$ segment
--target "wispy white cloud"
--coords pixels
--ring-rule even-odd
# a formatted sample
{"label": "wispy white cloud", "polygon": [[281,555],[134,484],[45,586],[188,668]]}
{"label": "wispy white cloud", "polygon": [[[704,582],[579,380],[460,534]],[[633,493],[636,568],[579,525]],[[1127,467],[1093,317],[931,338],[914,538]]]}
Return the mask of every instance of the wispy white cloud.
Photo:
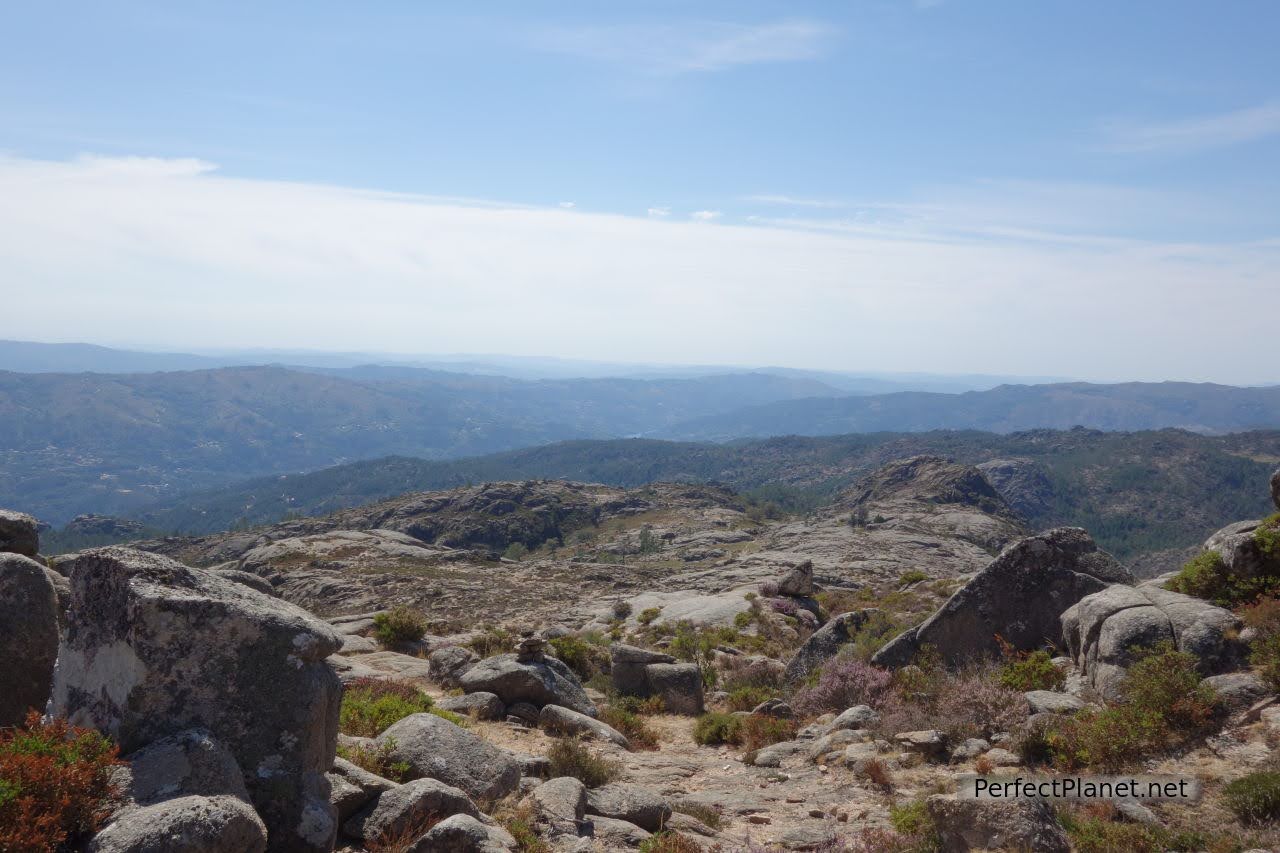
{"label": "wispy white cloud", "polygon": [[661,206],[656,207],[649,207],[646,212],[648,216],[657,218],[670,216],[671,211],[669,207]]}
{"label": "wispy white cloud", "polygon": [[826,24],[812,20],[796,19],[760,24],[747,24],[694,21],[670,25],[647,25],[641,24],[544,28],[532,34],[532,44],[539,49],[605,62],[625,64],[648,73],[667,74],[721,71],[737,66],[761,63],[813,60],[822,56],[835,36],[835,30]]}
{"label": "wispy white cloud", "polygon": [[842,208],[847,206],[845,202],[830,200],[801,198],[780,194],[754,194],[742,197],[744,201],[762,204],[797,207],[816,208]]}
{"label": "wispy white cloud", "polygon": [[[495,203],[479,204],[310,184],[241,179],[179,161],[87,159],[58,162],[0,158],[0,279],[6,282],[7,337],[145,343],[160,347],[273,346],[395,351],[475,351],[477,328],[512,352],[623,361],[790,364],[873,369],[1007,372],[1012,359],[1024,373],[1110,377],[1274,381],[1274,318],[1280,311],[1280,240],[1215,245],[1112,239],[1067,241],[998,233],[1002,227],[1053,233],[1069,220],[991,201],[947,197],[935,204],[866,206],[869,215],[797,228],[704,223],[677,217],[623,216]],[[976,215],[987,233],[962,235],[951,224]],[[1100,191],[1078,195],[1092,205],[1113,197]],[[1041,194],[1053,204],[1072,196],[1066,191]]]}
{"label": "wispy white cloud", "polygon": [[558,203],[558,206],[563,209],[572,209],[576,207],[576,203],[571,201],[563,201]]}
{"label": "wispy white cloud", "polygon": [[719,218],[723,215],[720,211],[708,210],[698,210],[690,213],[690,218],[696,221],[703,222],[708,222]]}
{"label": "wispy white cloud", "polygon": [[1272,101],[1261,105],[1218,114],[1194,117],[1172,121],[1145,123],[1129,121],[1113,121],[1104,128],[1105,138],[1102,147],[1111,152],[1139,154],[1161,152],[1184,153],[1250,142],[1280,134],[1280,101]]}

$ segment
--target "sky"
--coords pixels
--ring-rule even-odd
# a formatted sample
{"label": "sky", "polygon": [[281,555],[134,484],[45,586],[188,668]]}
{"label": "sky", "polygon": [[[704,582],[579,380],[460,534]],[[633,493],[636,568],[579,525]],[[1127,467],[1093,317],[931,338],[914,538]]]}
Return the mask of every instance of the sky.
{"label": "sky", "polygon": [[0,38],[0,337],[169,349],[260,347],[427,353],[504,353],[647,363],[752,364],[848,370],[1057,375],[1099,380],[1280,381],[1276,323],[1280,310],[1280,5],[1273,2],[910,0],[850,2],[406,2],[11,3]]}

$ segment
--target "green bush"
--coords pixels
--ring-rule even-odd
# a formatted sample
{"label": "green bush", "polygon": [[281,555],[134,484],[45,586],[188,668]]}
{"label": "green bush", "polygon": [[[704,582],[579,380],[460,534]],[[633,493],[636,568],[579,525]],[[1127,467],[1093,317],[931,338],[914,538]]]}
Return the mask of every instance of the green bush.
{"label": "green bush", "polygon": [[434,707],[433,699],[408,682],[361,677],[347,686],[343,695],[340,712],[340,729],[344,734],[362,737],[375,737],[396,722],[415,713],[431,713],[460,725],[464,722],[460,716]]}
{"label": "green bush", "polygon": [[908,849],[922,853],[939,849],[940,844],[935,826],[923,799],[917,799],[905,804],[891,804],[889,810],[890,823],[895,832],[916,842]]}
{"label": "green bush", "polygon": [[1165,832],[1137,823],[1117,821],[1102,817],[1062,810],[1059,814],[1059,821],[1069,836],[1073,849],[1079,853],[1162,853],[1171,846]]}
{"label": "green bush", "polygon": [[1244,823],[1257,823],[1274,820],[1280,817],[1280,772],[1272,771],[1261,771],[1244,776],[1228,784],[1223,791],[1224,800],[1233,813]]}
{"label": "green bush", "polygon": [[600,710],[599,719],[628,738],[632,750],[658,750],[658,741],[656,733],[651,729],[643,717],[636,713],[614,705],[609,705]]}
{"label": "green bush", "polygon": [[1242,608],[1239,612],[1244,623],[1255,630],[1257,637],[1251,642],[1250,662],[1261,670],[1261,675],[1273,689],[1280,690],[1280,599],[1270,597],[1261,599],[1254,604]]}
{"label": "green bush", "polygon": [[407,762],[393,760],[392,754],[395,746],[395,738],[389,738],[380,743],[372,746],[363,746],[347,747],[340,744],[337,747],[337,755],[365,770],[389,780],[400,783],[407,782],[411,767]]}
{"label": "green bush", "polygon": [[404,606],[396,606],[389,611],[378,613],[374,618],[374,636],[384,647],[392,647],[402,643],[419,641],[427,632],[427,622],[424,616],[419,612]]}
{"label": "green bush", "polygon": [[1100,710],[1088,709],[1049,724],[1041,730],[1029,733],[1023,738],[1024,760],[1045,760],[1065,770],[1091,768],[1118,773],[1143,759],[1204,732],[1218,713],[1218,700],[1212,690],[1201,686],[1194,656],[1163,644],[1155,649],[1145,652],[1130,668],[1121,688],[1122,699],[1119,704]]}
{"label": "green bush", "polygon": [[1169,589],[1212,601],[1220,606],[1231,607],[1250,602],[1262,596],[1273,596],[1280,593],[1280,512],[1264,520],[1254,532],[1254,538],[1263,561],[1262,569],[1255,576],[1245,577],[1232,574],[1217,551],[1206,551],[1189,561],[1167,585]]}
{"label": "green bush", "polygon": [[672,831],[661,831],[643,840],[638,849],[640,853],[702,853],[702,846],[690,838],[680,833]]}
{"label": "green bush", "polygon": [[550,764],[550,778],[569,776],[576,778],[589,788],[598,787],[615,780],[621,775],[622,766],[618,763],[595,755],[577,741],[569,738],[557,738],[547,753]]}
{"label": "green bush", "polygon": [[998,676],[999,683],[1006,688],[1023,692],[1035,690],[1060,690],[1065,684],[1065,673],[1053,664],[1048,651],[1038,650],[1028,654],[1016,656],[1003,665]]}
{"label": "green bush", "polygon": [[693,817],[710,829],[719,830],[723,824],[723,817],[720,811],[716,807],[695,801],[689,800],[674,800],[670,804],[673,811]]}
{"label": "green bush", "polygon": [[519,561],[525,559],[529,553],[529,549],[524,543],[514,542],[509,544],[502,554],[503,558],[515,561]]}
{"label": "green bush", "polygon": [[643,610],[637,617],[637,621],[642,625],[649,625],[661,615],[661,609],[656,607],[651,607]]}
{"label": "green bush", "polygon": [[710,712],[699,717],[695,724],[693,735],[695,742],[701,745],[732,744],[738,744],[742,742],[742,719],[735,715],[716,712]]}
{"label": "green bush", "polygon": [[753,714],[741,719],[740,733],[741,743],[750,751],[758,750],[766,746],[794,739],[800,725],[794,720]]}
{"label": "green bush", "polygon": [[906,587],[922,581],[928,580],[930,576],[925,572],[918,570],[908,570],[900,575],[898,583],[900,587]]}
{"label": "green bush", "polygon": [[762,703],[777,696],[777,691],[769,687],[741,686],[729,692],[727,703],[732,711],[750,711]]}
{"label": "green bush", "polygon": [[551,639],[549,642],[554,651],[554,655],[576,673],[583,682],[588,681],[598,673],[609,670],[610,656],[606,646],[590,642],[588,638],[570,635]]}
{"label": "green bush", "polygon": [[504,628],[498,627],[491,627],[470,639],[466,644],[481,657],[485,658],[511,651],[514,644],[514,636]]}

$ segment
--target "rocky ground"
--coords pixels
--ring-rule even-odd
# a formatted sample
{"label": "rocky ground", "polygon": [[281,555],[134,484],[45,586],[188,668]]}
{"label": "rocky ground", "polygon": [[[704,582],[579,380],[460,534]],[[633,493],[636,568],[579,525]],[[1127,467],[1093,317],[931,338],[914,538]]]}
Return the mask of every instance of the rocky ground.
{"label": "rocky ground", "polygon": [[[404,497],[318,519],[299,519],[257,530],[105,548],[44,560],[34,518],[0,510],[0,682],[0,727],[18,725],[31,706],[110,736],[128,763],[116,775],[120,797],[98,833],[75,841],[91,851],[335,850],[367,851],[632,850],[967,850],[1276,849],[1280,829],[1228,809],[1224,783],[1279,766],[1280,707],[1267,670],[1249,665],[1259,632],[1231,609],[1169,588],[1169,577],[1140,582],[1078,528],[1031,532],[990,480],[1016,476],[921,456],[891,464],[862,480],[825,511],[790,519],[714,486],[660,485],[634,490],[560,482],[499,483]],[[1149,803],[1057,812],[1040,802],[988,803],[956,795],[966,775],[1049,773],[1035,733],[1076,731],[1134,701],[1129,672],[1160,641],[1189,671],[1194,698],[1212,709],[1191,735],[1171,727],[1169,742],[1124,757],[1126,771],[1197,777],[1207,792],[1196,804]],[[1266,522],[1241,522],[1205,544],[1224,576],[1260,583],[1273,573]],[[1000,681],[1038,661],[1044,686]],[[377,724],[361,722],[362,703],[378,703]],[[1271,486],[1280,508],[1280,471]]]}

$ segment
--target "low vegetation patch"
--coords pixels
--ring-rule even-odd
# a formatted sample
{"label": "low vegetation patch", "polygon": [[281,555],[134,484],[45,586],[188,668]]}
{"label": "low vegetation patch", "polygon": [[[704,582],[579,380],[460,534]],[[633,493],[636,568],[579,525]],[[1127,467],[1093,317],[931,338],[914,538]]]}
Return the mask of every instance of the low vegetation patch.
{"label": "low vegetation patch", "polygon": [[1163,644],[1144,653],[1130,668],[1122,686],[1122,698],[1119,703],[1101,710],[1086,710],[1028,732],[1023,741],[1023,755],[1027,760],[1047,762],[1066,770],[1090,768],[1117,773],[1147,757],[1177,746],[1205,733],[1219,712],[1219,701],[1212,690],[1201,686],[1194,656]]}
{"label": "low vegetation patch", "polygon": [[468,640],[466,645],[474,651],[482,658],[490,657],[512,651],[515,639],[514,635],[509,631],[500,627],[490,627]]}
{"label": "low vegetation patch", "polygon": [[621,775],[622,767],[619,763],[597,756],[579,742],[569,738],[557,738],[547,753],[550,764],[550,777],[570,776],[576,778],[589,788],[598,787],[615,780]]}
{"label": "low vegetation patch", "polygon": [[344,691],[340,713],[340,730],[345,734],[362,737],[375,737],[396,722],[415,713],[432,713],[461,726],[465,722],[460,716],[435,707],[432,698],[408,682],[370,678],[360,678],[348,685]]}
{"label": "low vegetation patch", "polygon": [[892,850],[911,851],[913,853],[932,853],[942,848],[935,825],[927,810],[925,800],[918,799],[902,804],[895,803],[890,805],[889,812],[890,823],[898,837],[893,839],[895,846],[886,848]]}
{"label": "low vegetation patch", "polygon": [[388,611],[376,614],[374,618],[374,635],[378,642],[389,648],[401,644],[421,640],[427,630],[427,620],[421,613],[405,606],[397,606]]}
{"label": "low vegetation patch", "polygon": [[1013,651],[1010,647],[1005,655],[1006,661],[999,671],[998,679],[1000,684],[1009,689],[1024,692],[1036,690],[1061,690],[1065,684],[1066,674],[1051,662],[1050,654],[1046,651],[1040,650],[1028,653]]}
{"label": "low vegetation patch", "polygon": [[694,818],[710,829],[717,830],[723,826],[723,817],[719,809],[713,806],[690,800],[677,800],[670,803],[673,812],[684,814]]}
{"label": "low vegetation patch", "polygon": [[1233,781],[1226,786],[1223,792],[1224,800],[1233,813],[1245,824],[1254,824],[1280,819],[1280,772],[1272,771],[1263,771],[1250,774]]}
{"label": "low vegetation patch", "polygon": [[520,853],[551,853],[552,849],[549,844],[540,837],[536,830],[536,816],[531,803],[523,802],[513,805],[507,800],[506,804],[496,809],[493,815],[512,836],[516,842],[516,850]]}
{"label": "low vegetation patch", "polygon": [[602,634],[592,633],[579,636],[572,635],[554,638],[549,641],[555,656],[569,667],[583,682],[587,682],[598,674],[608,672],[610,665],[610,658],[607,641]]}
{"label": "low vegetation patch", "polygon": [[395,761],[392,756],[395,746],[394,738],[390,738],[377,745],[349,747],[338,744],[337,755],[363,769],[389,780],[400,783],[407,781],[411,767],[407,762]]}
{"label": "low vegetation patch", "polygon": [[752,714],[741,719],[740,733],[741,743],[751,752],[770,745],[795,739],[800,724],[794,720],[775,717],[759,714]]}
{"label": "low vegetation patch", "polygon": [[772,688],[762,687],[743,686],[730,691],[728,695],[727,703],[732,711],[750,711],[762,703],[778,696],[778,691]]}
{"label": "low vegetation patch", "polygon": [[1280,512],[1264,520],[1254,532],[1253,537],[1263,564],[1259,572],[1247,577],[1232,573],[1217,551],[1205,551],[1188,562],[1167,585],[1169,589],[1212,601],[1220,606],[1233,607],[1255,601],[1260,597],[1280,595]]}
{"label": "low vegetation patch", "polygon": [[1272,597],[1261,599],[1254,604],[1240,609],[1239,613],[1246,626],[1254,629],[1257,635],[1250,645],[1250,662],[1259,669],[1261,675],[1273,689],[1280,690],[1280,599]]}
{"label": "low vegetation patch", "polygon": [[737,744],[742,743],[742,718],[733,714],[710,712],[699,717],[694,726],[693,735],[694,741],[700,745]]}
{"label": "low vegetation patch", "polygon": [[642,853],[702,853],[702,846],[688,837],[678,832],[664,830],[653,835],[641,842],[638,850]]}
{"label": "low vegetation patch", "polygon": [[115,745],[95,731],[71,727],[62,718],[43,722],[38,712],[32,711],[23,726],[0,731],[0,850],[18,853],[56,853],[99,828],[118,794],[111,780],[112,768],[119,763]]}
{"label": "low vegetation patch", "polygon": [[800,713],[816,715],[827,712],[840,712],[855,705],[864,704],[877,708],[887,698],[893,682],[893,674],[857,659],[838,657],[828,662],[822,667],[814,684],[803,688],[793,697],[791,705]]}
{"label": "low vegetation patch", "polygon": [[600,710],[599,719],[625,736],[633,750],[657,750],[659,746],[657,735],[640,714],[615,705],[609,705]]}

